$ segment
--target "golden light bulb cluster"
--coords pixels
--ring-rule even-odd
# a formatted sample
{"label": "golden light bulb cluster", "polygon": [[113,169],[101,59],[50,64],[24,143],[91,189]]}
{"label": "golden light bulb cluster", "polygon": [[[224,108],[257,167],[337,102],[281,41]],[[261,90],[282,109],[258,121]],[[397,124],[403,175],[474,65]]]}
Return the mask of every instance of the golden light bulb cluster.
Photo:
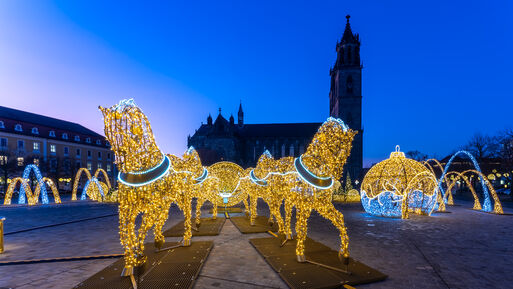
{"label": "golden light bulb cluster", "polygon": [[[209,197],[204,195],[199,196],[202,187],[207,188],[216,184],[215,180],[201,180],[205,170],[201,165],[200,157],[193,148],[186,151],[181,158],[173,155],[164,155],[157,146],[148,119],[132,100],[124,100],[110,108],[100,108],[104,117],[105,133],[115,154],[116,163],[119,170],[117,197],[119,204],[119,225],[120,241],[124,249],[125,266],[122,275],[126,276],[133,275],[135,268],[145,263],[146,259],[143,253],[144,249],[144,241],[149,230],[153,227],[155,238],[155,245],[158,249],[165,243],[162,228],[168,217],[170,205],[175,202],[184,213],[184,233],[182,246],[190,246],[192,234],[191,217],[191,202],[194,197]],[[141,214],[141,225],[136,229],[135,219]]]}
{"label": "golden light bulb cluster", "polygon": [[398,145],[396,151],[391,153],[390,158],[383,161],[375,165],[367,172],[362,183],[361,190],[361,200],[364,208],[369,214],[391,217],[396,217],[407,218],[409,212],[431,214],[435,207],[438,200],[438,185],[435,175],[423,165],[419,162],[405,157],[404,153],[399,151]]}
{"label": "golden light bulb cluster", "polygon": [[[243,187],[250,190],[248,194],[260,197],[269,205],[271,216],[275,218],[278,224],[280,234],[284,234],[286,238],[291,238],[292,234],[291,225],[291,216],[292,208],[296,206],[296,228],[297,238],[296,253],[298,261],[305,262],[304,245],[307,234],[307,221],[313,209],[329,220],[339,229],[341,244],[339,255],[348,258],[348,238],[343,216],[332,204],[332,196],[335,190],[339,188],[340,184],[337,180],[342,176],[343,168],[350,153],[353,139],[357,132],[351,130],[339,119],[329,118],[319,129],[305,153],[299,158],[286,157],[276,160],[266,151],[259,159],[253,172],[252,183],[245,183]],[[281,216],[280,209],[284,202],[285,218]]]}
{"label": "golden light bulb cluster", "polygon": [[38,204],[41,190],[41,184],[45,185],[45,184],[49,186],[52,191],[54,198],[55,203],[61,203],[60,195],[57,188],[55,184],[50,178],[44,177],[39,181],[36,184],[34,191],[32,191],[30,184],[30,179],[25,179],[21,177],[15,177],[17,178],[10,179],[6,194],[4,200],[4,205],[10,205],[12,201],[12,196],[16,187],[18,183],[20,183],[20,187],[23,186],[25,190],[24,190],[27,198],[27,202],[29,206]]}

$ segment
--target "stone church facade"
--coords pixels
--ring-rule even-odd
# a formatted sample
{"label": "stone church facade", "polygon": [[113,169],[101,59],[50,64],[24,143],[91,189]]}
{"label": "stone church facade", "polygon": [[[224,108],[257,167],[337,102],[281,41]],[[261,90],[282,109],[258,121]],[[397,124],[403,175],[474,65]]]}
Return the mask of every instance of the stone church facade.
{"label": "stone church facade", "polygon": [[[229,161],[237,163],[243,167],[254,167],[258,159],[264,150],[268,150],[276,158],[287,156],[299,156],[305,151],[321,123],[290,123],[268,124],[244,124],[244,112],[240,104],[236,124],[233,115],[227,120],[223,117],[220,110],[215,122],[210,114],[207,119],[207,123],[200,126],[193,135],[188,137],[188,146],[193,146],[197,150],[204,165],[210,165],[219,161]],[[352,180],[361,179],[363,134],[361,112],[362,97],[361,92],[361,84],[360,43],[358,34],[353,34],[349,22],[349,15],[347,21],[342,40],[336,45],[337,57],[335,64],[330,70],[331,82],[329,97],[329,108],[330,116],[341,118],[351,128],[359,131],[353,143],[352,153],[345,168]]]}

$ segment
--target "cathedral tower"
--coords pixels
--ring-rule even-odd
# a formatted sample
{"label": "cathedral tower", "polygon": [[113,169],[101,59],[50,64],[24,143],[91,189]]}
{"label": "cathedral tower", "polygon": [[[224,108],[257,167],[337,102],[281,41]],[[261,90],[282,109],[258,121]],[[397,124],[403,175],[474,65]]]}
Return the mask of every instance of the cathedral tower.
{"label": "cathedral tower", "polygon": [[341,42],[336,44],[337,58],[334,67],[330,69],[331,85],[329,94],[330,104],[330,115],[334,117],[341,118],[351,129],[359,131],[353,142],[351,154],[345,167],[345,171],[348,172],[353,181],[361,177],[360,175],[363,164],[363,143],[362,112],[362,89],[361,79],[363,66],[360,61],[360,42],[358,34],[353,34],[349,21],[350,15],[346,16],[347,21],[344,33],[342,37]]}

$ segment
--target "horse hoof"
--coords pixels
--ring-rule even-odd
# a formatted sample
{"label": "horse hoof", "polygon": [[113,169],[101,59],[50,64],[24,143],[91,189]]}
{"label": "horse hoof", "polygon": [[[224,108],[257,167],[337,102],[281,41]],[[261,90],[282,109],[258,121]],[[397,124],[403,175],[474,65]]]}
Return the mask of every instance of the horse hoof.
{"label": "horse hoof", "polygon": [[287,234],[285,236],[287,241],[288,240],[293,240],[293,236],[292,238],[291,234]]}
{"label": "horse hoof", "polygon": [[251,226],[255,226],[255,221],[253,220],[251,220],[250,223]]}
{"label": "horse hoof", "polygon": [[349,255],[344,253],[341,251],[339,251],[338,257],[341,262],[345,265],[348,265],[349,263]]}
{"label": "horse hoof", "polygon": [[188,240],[184,240],[182,243],[182,245],[183,247],[187,247],[191,245],[191,240],[190,239]]}
{"label": "horse hoof", "polygon": [[155,240],[154,243],[154,247],[157,249],[161,249],[165,242],[164,240]]}
{"label": "horse hoof", "polygon": [[297,260],[299,263],[303,263],[306,262],[306,258],[305,255],[296,255],[297,259]]}
{"label": "horse hoof", "polygon": [[125,277],[128,276],[134,275],[134,267],[132,266],[125,266],[122,271],[121,276]]}

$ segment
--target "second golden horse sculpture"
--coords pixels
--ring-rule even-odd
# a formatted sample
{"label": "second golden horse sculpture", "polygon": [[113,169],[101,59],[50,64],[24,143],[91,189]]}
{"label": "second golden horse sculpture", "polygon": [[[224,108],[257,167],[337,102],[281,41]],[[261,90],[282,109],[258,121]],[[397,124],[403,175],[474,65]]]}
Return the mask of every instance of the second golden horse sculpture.
{"label": "second golden horse sculpture", "polygon": [[[255,223],[257,199],[261,198],[269,205],[271,218],[276,220],[281,234],[287,239],[292,239],[291,216],[293,207],[296,207],[297,217],[295,228],[297,238],[296,253],[298,262],[305,262],[304,247],[307,231],[307,220],[314,209],[336,226],[340,233],[341,244],[339,258],[348,261],[348,239],[343,216],[332,204],[332,194],[341,184],[337,181],[342,177],[343,167],[350,153],[353,139],[356,132],[348,128],[340,119],[330,118],[322,124],[305,153],[298,158],[288,157],[274,159],[266,150],[260,157],[256,167],[243,170],[239,167],[235,173],[214,173],[220,168],[212,169],[213,173],[209,174],[208,168],[202,166],[198,153],[191,147],[180,157],[163,153],[157,146],[148,119],[139,107],[130,99],[108,108],[99,107],[104,116],[105,134],[115,154],[118,169],[119,224],[120,241],[124,249],[125,265],[122,276],[133,276],[134,270],[146,262],[146,258],[143,253],[147,233],[152,227],[155,235],[154,245],[158,250],[164,243],[162,228],[168,217],[171,204],[176,203],[184,213],[184,222],[185,230],[181,246],[190,246],[192,231],[192,199],[197,198],[196,219],[196,226],[200,225],[200,207],[208,199],[214,206],[213,218],[217,215],[217,205],[231,196],[239,202],[243,201],[249,213],[250,223]],[[239,176],[238,180],[225,180],[222,176]],[[285,210],[284,219],[279,210],[283,203]],[[141,215],[140,225],[136,229],[136,217]],[[226,192],[227,183],[231,184],[232,192]]]}

